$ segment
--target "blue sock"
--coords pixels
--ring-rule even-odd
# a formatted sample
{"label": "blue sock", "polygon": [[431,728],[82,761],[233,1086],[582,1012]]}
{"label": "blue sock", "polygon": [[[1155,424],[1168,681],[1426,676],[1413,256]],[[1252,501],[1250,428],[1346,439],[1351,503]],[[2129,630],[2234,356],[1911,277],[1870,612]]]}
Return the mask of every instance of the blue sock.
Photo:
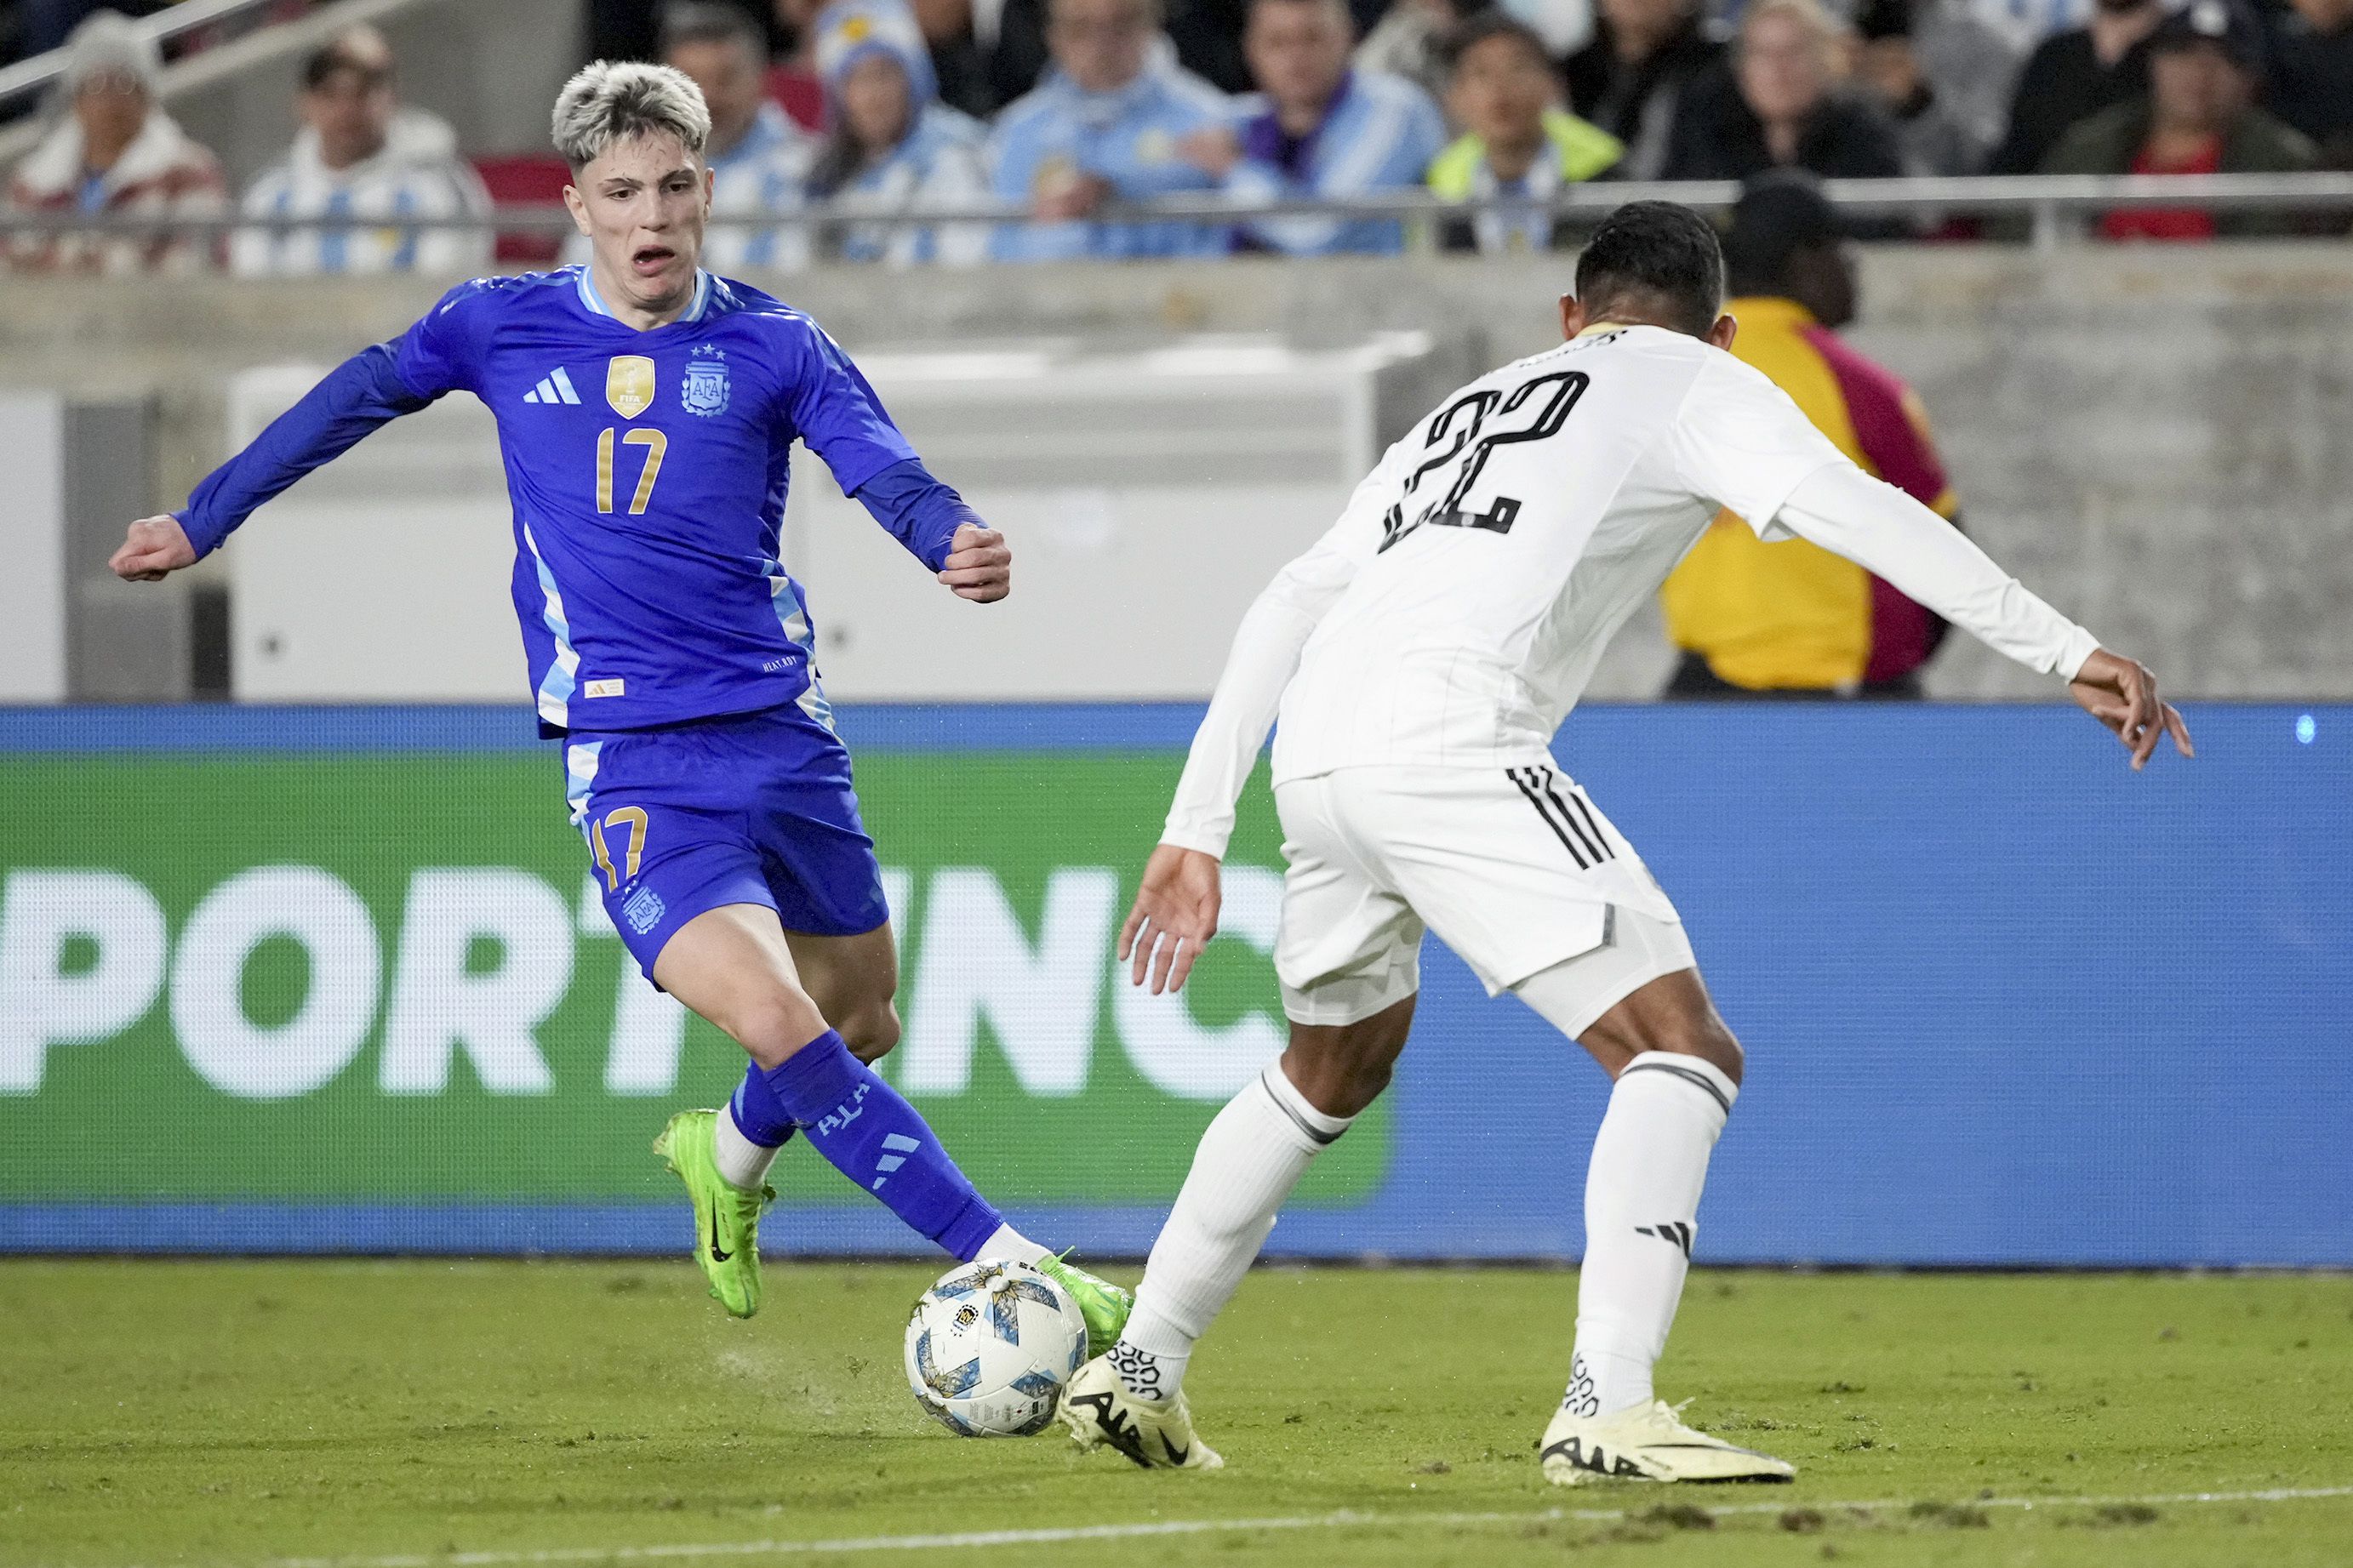
{"label": "blue sock", "polygon": [[756,1062],[748,1063],[745,1078],[736,1089],[730,1104],[733,1123],[751,1142],[771,1148],[779,1147],[790,1139],[796,1128],[792,1119],[776,1099],[763,1070]]}
{"label": "blue sock", "polygon": [[968,1262],[1002,1223],[1002,1215],[982,1197],[948,1156],[928,1124],[886,1081],[849,1052],[839,1033],[829,1030],[764,1075],[772,1097],[807,1134],[811,1146],[844,1174],[876,1196],[905,1223],[960,1259]]}

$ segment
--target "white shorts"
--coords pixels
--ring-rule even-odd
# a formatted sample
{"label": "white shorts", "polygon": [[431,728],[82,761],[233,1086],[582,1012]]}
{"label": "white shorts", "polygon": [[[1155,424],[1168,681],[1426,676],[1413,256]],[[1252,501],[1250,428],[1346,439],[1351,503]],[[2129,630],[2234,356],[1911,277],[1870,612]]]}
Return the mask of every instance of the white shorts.
{"label": "white shorts", "polygon": [[1418,951],[1426,928],[1462,957],[1493,995],[1574,959],[1579,963],[1546,983],[1546,1013],[1557,1026],[1582,1027],[1643,983],[1694,963],[1678,913],[1631,847],[1576,784],[1544,763],[1519,767],[1355,767],[1282,784],[1275,791],[1288,864],[1275,963],[1290,1019],[1307,1026],[1352,1024],[1403,999],[1419,988]]}

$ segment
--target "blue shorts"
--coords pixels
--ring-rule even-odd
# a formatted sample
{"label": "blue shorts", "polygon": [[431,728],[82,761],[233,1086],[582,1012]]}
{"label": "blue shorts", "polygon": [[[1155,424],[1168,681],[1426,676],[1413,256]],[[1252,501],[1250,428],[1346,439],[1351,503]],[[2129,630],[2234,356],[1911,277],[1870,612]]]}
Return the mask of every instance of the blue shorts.
{"label": "blue shorts", "polygon": [[862,826],[848,752],[832,731],[793,704],[762,711],[638,731],[571,732],[564,748],[573,821],[587,840],[607,916],[649,979],[664,943],[688,921],[716,907],[746,902],[773,908],[787,931],[841,937],[872,931],[890,918],[871,841]]}

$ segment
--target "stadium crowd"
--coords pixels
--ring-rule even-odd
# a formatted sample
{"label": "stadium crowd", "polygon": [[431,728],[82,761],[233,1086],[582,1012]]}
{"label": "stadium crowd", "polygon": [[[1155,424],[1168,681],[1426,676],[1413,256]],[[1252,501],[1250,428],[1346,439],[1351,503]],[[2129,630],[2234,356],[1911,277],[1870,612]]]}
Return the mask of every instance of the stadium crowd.
{"label": "stadium crowd", "polygon": [[[1814,0],[1748,0],[1731,15],[1690,0],[776,0],[772,9],[725,0],[587,0],[593,52],[667,59],[700,83],[712,107],[715,208],[736,217],[796,212],[828,222],[726,230],[713,249],[718,265],[791,268],[821,259],[964,264],[1066,258],[1398,252],[1409,239],[1398,219],[1275,216],[1236,223],[1125,221],[1103,216],[1117,201],[1178,194],[1340,199],[1423,188],[1451,200],[1546,195],[1577,181],[1749,178],[1791,169],[1826,177],[1991,174],[2266,173],[2353,165],[2353,0],[1858,0],[1851,16]],[[49,234],[9,247],[16,266],[127,270],[229,265],[244,275],[468,269],[492,259],[491,233],[403,228],[400,218],[488,212],[491,194],[448,124],[401,101],[394,51],[367,26],[341,34],[305,60],[288,152],[239,195],[161,103],[158,48],[124,16],[80,0],[25,0],[15,17],[19,48],[58,43],[66,61],[46,135],[10,174],[6,201],[16,211],[384,220],[383,227],[240,231],[230,244]],[[1442,248],[1486,252],[1564,246],[1575,238],[1534,205],[1440,220]],[[2276,217],[2184,208],[2110,213],[2099,231],[2114,239],[2178,240],[2279,228]],[[1028,224],[878,225],[875,216],[966,210],[993,198],[1028,209]]]}

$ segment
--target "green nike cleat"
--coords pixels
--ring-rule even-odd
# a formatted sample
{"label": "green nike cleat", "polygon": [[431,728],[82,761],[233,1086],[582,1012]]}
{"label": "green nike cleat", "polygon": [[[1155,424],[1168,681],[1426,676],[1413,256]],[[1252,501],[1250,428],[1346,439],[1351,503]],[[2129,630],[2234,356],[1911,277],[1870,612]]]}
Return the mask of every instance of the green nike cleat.
{"label": "green nike cleat", "polygon": [[1104,1355],[1118,1340],[1135,1301],[1132,1292],[1101,1279],[1068,1262],[1066,1253],[1044,1259],[1037,1267],[1068,1291],[1081,1310],[1088,1331],[1088,1358]]}
{"label": "green nike cleat", "polygon": [[694,1253],[709,1282],[709,1292],[733,1316],[749,1319],[759,1310],[762,1293],[756,1229],[763,1208],[776,1196],[772,1187],[749,1192],[728,1184],[716,1169],[714,1152],[715,1110],[697,1110],[675,1114],[651,1148],[684,1183],[692,1202],[696,1226]]}

